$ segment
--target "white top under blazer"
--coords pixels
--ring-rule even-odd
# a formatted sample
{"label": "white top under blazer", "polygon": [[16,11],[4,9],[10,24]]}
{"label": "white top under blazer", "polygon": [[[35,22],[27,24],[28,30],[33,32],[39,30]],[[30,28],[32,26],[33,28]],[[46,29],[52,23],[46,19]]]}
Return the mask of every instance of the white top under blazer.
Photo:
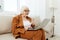
{"label": "white top under blazer", "polygon": [[28,30],[28,28],[31,28],[31,22],[27,20],[23,20],[23,23],[25,30]]}

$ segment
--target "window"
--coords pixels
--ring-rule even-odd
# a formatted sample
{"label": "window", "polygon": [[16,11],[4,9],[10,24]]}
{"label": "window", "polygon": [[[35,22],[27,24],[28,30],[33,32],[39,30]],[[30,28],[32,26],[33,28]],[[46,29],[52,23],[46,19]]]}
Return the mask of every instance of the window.
{"label": "window", "polygon": [[17,0],[4,0],[4,11],[10,11],[17,12]]}

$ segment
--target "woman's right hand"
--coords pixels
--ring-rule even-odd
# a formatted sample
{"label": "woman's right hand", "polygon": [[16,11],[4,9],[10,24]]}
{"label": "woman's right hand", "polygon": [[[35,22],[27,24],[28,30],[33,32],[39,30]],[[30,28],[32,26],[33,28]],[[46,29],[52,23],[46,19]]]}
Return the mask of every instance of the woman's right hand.
{"label": "woman's right hand", "polygon": [[34,28],[35,26],[35,24],[31,24],[31,27]]}

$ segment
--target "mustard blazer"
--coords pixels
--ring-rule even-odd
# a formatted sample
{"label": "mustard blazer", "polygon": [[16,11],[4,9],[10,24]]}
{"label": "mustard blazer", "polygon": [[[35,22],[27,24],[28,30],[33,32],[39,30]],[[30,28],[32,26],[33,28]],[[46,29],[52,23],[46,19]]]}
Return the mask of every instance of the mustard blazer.
{"label": "mustard blazer", "polygon": [[[12,21],[12,33],[15,34],[15,31],[17,26],[20,27],[19,31],[20,29],[20,33],[24,33],[25,31],[22,18],[22,14],[15,16]],[[29,19],[30,23],[32,19],[31,18],[27,16],[28,17],[26,17],[28,21]]]}

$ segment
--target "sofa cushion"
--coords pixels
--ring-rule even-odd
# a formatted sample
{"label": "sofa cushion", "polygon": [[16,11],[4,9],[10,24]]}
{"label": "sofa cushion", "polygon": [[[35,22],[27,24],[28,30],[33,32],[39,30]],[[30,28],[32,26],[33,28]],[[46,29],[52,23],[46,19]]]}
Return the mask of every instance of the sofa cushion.
{"label": "sofa cushion", "polygon": [[6,34],[0,35],[0,40],[26,40],[28,39],[23,39],[21,38],[15,39],[11,33]]}
{"label": "sofa cushion", "polygon": [[50,20],[49,22],[43,29],[48,32],[51,32],[53,29],[53,22],[52,24]]}
{"label": "sofa cushion", "polygon": [[41,20],[40,21],[40,16],[31,17],[33,18],[33,21],[36,27],[39,26],[40,26]]}
{"label": "sofa cushion", "polygon": [[11,27],[12,17],[10,16],[0,16],[0,35],[2,33],[11,32]]}

